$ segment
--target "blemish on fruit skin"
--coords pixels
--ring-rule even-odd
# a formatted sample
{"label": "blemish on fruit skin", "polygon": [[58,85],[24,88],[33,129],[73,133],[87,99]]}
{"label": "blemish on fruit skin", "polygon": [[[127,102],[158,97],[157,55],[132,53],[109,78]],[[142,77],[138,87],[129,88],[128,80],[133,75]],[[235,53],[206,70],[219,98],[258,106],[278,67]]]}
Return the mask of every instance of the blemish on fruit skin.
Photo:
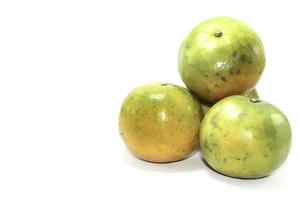
{"label": "blemish on fruit skin", "polygon": [[250,156],[251,155],[247,152],[245,152],[245,156],[243,157],[243,161],[246,161]]}
{"label": "blemish on fruit skin", "polygon": [[218,156],[221,156],[217,153],[214,153],[214,156],[217,161],[220,161],[220,157]]}
{"label": "blemish on fruit skin", "polygon": [[223,163],[226,163],[227,160],[225,159],[227,158],[223,158]]}
{"label": "blemish on fruit skin", "polygon": [[210,152],[212,152],[212,150],[211,150],[207,141],[206,139],[204,142],[204,147]]}
{"label": "blemish on fruit skin", "polygon": [[230,74],[232,75],[236,74],[236,75],[240,74],[240,69],[238,67],[237,69],[233,70],[235,69],[230,69]]}
{"label": "blemish on fruit skin", "polygon": [[189,44],[185,44],[184,47],[185,49],[189,49],[190,47],[190,45]]}
{"label": "blemish on fruit skin", "polygon": [[219,88],[219,85],[217,84],[215,84],[214,87]]}
{"label": "blemish on fruit skin", "polygon": [[274,123],[270,121],[266,121],[264,125],[264,132],[267,136],[267,137],[275,140],[277,136],[277,132],[272,123]]}
{"label": "blemish on fruit skin", "polygon": [[226,82],[226,77],[222,76],[221,75],[221,80],[224,82]]}
{"label": "blemish on fruit skin", "polygon": [[235,58],[236,58],[237,54],[237,52],[235,51],[232,53],[232,57]]}
{"label": "blemish on fruit skin", "polygon": [[269,146],[269,151],[273,151],[273,146]]}
{"label": "blemish on fruit skin", "polygon": [[214,75],[219,76],[220,76],[220,73],[218,72]]}
{"label": "blemish on fruit skin", "polygon": [[131,95],[128,100],[130,101],[134,99],[133,95],[132,97]]}
{"label": "blemish on fruit skin", "polygon": [[241,158],[236,158],[236,160],[241,160]]}
{"label": "blemish on fruit skin", "polygon": [[240,58],[241,61],[244,62],[245,62],[247,58],[246,55],[242,54]]}
{"label": "blemish on fruit skin", "polygon": [[210,122],[213,127],[213,128],[220,129],[218,130],[223,131],[223,129],[218,125],[217,120],[218,122],[218,117],[220,113],[216,114],[215,116],[211,118]]}

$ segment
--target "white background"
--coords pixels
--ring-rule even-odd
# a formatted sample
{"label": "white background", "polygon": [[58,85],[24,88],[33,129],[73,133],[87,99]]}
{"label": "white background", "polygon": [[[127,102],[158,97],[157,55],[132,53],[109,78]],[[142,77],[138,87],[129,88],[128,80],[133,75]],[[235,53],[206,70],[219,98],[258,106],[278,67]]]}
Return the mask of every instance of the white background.
{"label": "white background", "polygon": [[[0,199],[40,199],[143,199],[249,199],[282,199],[292,195],[295,199],[299,198],[300,179],[299,95],[300,80],[299,76],[300,12],[296,1],[225,1],[221,0],[191,1],[145,1],[121,0],[99,1],[79,0],[23,1],[0,1]],[[267,61],[264,73],[257,87],[261,98],[279,107],[289,119],[293,130],[293,142],[290,154],[284,165],[273,175],[267,178],[256,180],[242,180],[230,178],[217,174],[206,167],[200,159],[199,151],[184,161],[168,164],[152,164],[138,160],[129,153],[121,140],[118,130],[118,112],[125,97],[133,88],[150,81],[162,81],[183,85],[177,70],[177,55],[180,44],[191,29],[203,20],[217,15],[225,15],[237,18],[251,25],[261,37],[264,43]]]}

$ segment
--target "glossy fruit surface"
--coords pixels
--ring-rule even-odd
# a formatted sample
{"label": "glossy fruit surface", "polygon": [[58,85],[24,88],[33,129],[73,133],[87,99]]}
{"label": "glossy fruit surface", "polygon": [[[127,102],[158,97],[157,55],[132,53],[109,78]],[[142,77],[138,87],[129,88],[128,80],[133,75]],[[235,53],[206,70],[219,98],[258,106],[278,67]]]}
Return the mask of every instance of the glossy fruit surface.
{"label": "glossy fruit surface", "polygon": [[126,146],[133,154],[142,159],[153,162],[169,162],[183,159],[189,155],[197,145],[201,118],[200,111],[200,107],[197,101],[187,89],[172,84],[164,83],[152,83],[137,88],[129,94],[123,103],[119,117],[119,125],[120,133]]}
{"label": "glossy fruit surface", "polygon": [[284,114],[276,107],[266,102],[253,98],[252,99],[242,96],[236,95],[225,98],[214,105],[205,115],[200,128],[200,146],[203,157],[212,168],[221,173],[229,176],[243,178],[257,178],[266,176],[270,174],[282,164],[288,155],[291,143],[291,129],[288,121]]}
{"label": "glossy fruit surface", "polygon": [[213,103],[227,96],[238,94],[242,94],[254,87],[260,78],[265,66],[265,57],[263,45],[259,37],[249,26],[242,22],[228,17],[216,17],[203,22],[193,29],[191,33],[184,40],[180,48],[178,60],[180,74],[182,79],[186,86],[203,100],[208,102]]}

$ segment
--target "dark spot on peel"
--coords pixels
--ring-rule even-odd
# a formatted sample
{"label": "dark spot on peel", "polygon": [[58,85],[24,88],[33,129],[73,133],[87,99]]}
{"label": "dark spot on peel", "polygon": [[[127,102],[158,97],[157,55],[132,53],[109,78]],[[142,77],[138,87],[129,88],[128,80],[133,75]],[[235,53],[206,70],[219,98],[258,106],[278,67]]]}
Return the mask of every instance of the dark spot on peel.
{"label": "dark spot on peel", "polygon": [[210,152],[212,152],[212,150],[211,150],[207,141],[206,139],[204,142],[204,147]]}
{"label": "dark spot on peel", "polygon": [[162,83],[161,86],[167,86],[169,84],[165,83]]}
{"label": "dark spot on peel", "polygon": [[243,161],[246,161],[250,156],[251,155],[247,152],[245,152],[245,154],[243,158]]}
{"label": "dark spot on peel", "polygon": [[220,73],[218,72],[214,75],[219,76],[220,76]]}
{"label": "dark spot on peel", "polygon": [[225,162],[227,161],[225,157],[223,160],[223,163],[227,163]]}
{"label": "dark spot on peel", "polygon": [[241,160],[241,158],[237,158],[236,160]]}
{"label": "dark spot on peel", "polygon": [[[264,125],[264,132],[267,137],[272,139],[276,139],[277,135],[277,133],[276,135],[277,131],[272,124],[272,122],[268,120],[265,120]],[[273,147],[272,148],[273,150]]]}
{"label": "dark spot on peel", "polygon": [[221,80],[224,82],[226,82],[226,77],[222,76],[221,75]]}
{"label": "dark spot on peel", "polygon": [[209,74],[204,74],[204,78],[205,76],[207,79],[208,75]]}
{"label": "dark spot on peel", "polygon": [[273,151],[273,147],[271,145],[269,148],[269,151]]}
{"label": "dark spot on peel", "polygon": [[235,51],[232,53],[232,57],[235,58],[236,58],[237,54],[237,52]]}
{"label": "dark spot on peel", "polygon": [[238,75],[240,73],[240,69],[239,68],[237,69],[230,69],[230,74],[233,75]]}
{"label": "dark spot on peel", "polygon": [[241,61],[244,62],[245,62],[247,58],[246,55],[242,54],[240,58]]}
{"label": "dark spot on peel", "polygon": [[214,128],[218,129],[222,131],[224,130],[219,126],[217,122],[218,120],[218,115],[221,113],[219,113],[215,115],[211,118],[210,122]]}
{"label": "dark spot on peel", "polygon": [[215,158],[218,162],[220,160],[219,157],[220,156],[216,153],[214,153]]}
{"label": "dark spot on peel", "polygon": [[184,48],[187,49],[191,48],[190,47],[190,45],[189,44],[185,44]]}
{"label": "dark spot on peel", "polygon": [[215,84],[214,87],[219,88],[219,85],[217,84]]}
{"label": "dark spot on peel", "polygon": [[268,155],[266,154],[263,155],[264,158],[268,158]]}

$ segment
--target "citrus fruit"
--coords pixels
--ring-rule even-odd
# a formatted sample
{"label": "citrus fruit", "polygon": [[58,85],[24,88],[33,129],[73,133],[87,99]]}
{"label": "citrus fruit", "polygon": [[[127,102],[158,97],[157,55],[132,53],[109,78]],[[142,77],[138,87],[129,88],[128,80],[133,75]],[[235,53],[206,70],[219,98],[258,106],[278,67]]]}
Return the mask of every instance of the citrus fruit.
{"label": "citrus fruit", "polygon": [[291,143],[291,129],[288,121],[284,114],[276,107],[264,101],[254,98],[250,98],[238,95],[234,95],[223,99],[214,105],[207,113],[203,119],[200,130],[200,147],[203,157],[212,168],[221,173],[229,176],[241,178],[257,178],[269,175],[282,164],[288,155]]}
{"label": "citrus fruit", "polygon": [[205,21],[200,24],[191,31],[185,39],[180,47],[178,59],[179,71],[181,77],[186,86],[203,100],[208,102],[213,103],[227,96],[238,94],[242,94],[254,88],[256,84],[259,80],[264,69],[265,63],[265,55],[263,45],[261,40],[254,30],[244,23],[235,19],[227,17],[216,17]]}
{"label": "citrus fruit", "polygon": [[130,151],[136,156],[141,159],[153,162],[169,162],[183,159],[189,155],[198,144],[201,116],[200,107],[197,101],[187,89],[168,83],[151,83],[139,87],[132,91],[126,98],[122,106],[119,118],[119,130],[125,144]]}

